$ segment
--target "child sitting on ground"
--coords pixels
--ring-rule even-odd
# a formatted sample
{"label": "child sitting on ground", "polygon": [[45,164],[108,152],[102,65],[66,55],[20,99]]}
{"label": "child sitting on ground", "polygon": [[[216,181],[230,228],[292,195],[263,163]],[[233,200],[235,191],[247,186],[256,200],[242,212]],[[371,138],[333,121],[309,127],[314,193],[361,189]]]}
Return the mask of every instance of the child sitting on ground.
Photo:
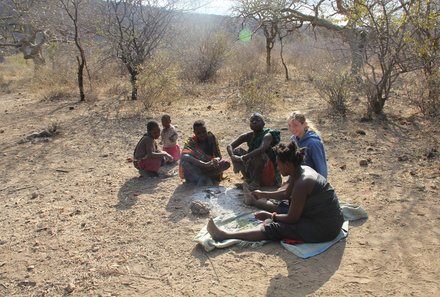
{"label": "child sitting on ground", "polygon": [[139,170],[142,175],[146,174],[149,176],[157,176],[160,168],[164,162],[171,162],[173,158],[171,155],[164,151],[159,151],[156,141],[160,135],[160,129],[159,124],[155,121],[152,120],[147,123],[147,133],[143,135],[136,146],[134,153],[133,164],[135,168]]}
{"label": "child sitting on ground", "polygon": [[170,154],[173,158],[173,161],[178,161],[180,158],[180,148],[178,144],[177,143],[178,135],[175,128],[171,123],[171,119],[169,115],[166,114],[162,116],[161,120],[163,128],[161,132],[161,141],[163,146],[163,150]]}

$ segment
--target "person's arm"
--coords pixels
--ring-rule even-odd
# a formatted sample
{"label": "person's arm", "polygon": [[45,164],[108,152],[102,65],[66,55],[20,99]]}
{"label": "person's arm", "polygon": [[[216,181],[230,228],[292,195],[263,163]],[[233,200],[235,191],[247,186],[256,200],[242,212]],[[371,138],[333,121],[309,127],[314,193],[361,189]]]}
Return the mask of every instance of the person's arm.
{"label": "person's arm", "polygon": [[316,178],[309,178],[308,179],[296,181],[292,191],[291,197],[291,201],[288,213],[286,214],[276,214],[274,220],[274,221],[278,222],[282,222],[290,224],[296,223],[300,218],[302,214],[305,204],[308,195],[312,192],[314,185],[316,181]]}
{"label": "person's arm", "polygon": [[252,192],[252,193],[256,199],[265,199],[269,200],[270,199],[282,201],[280,200],[290,200],[290,199],[294,184],[293,182],[287,182],[287,184],[282,186],[276,190],[274,191],[264,191],[256,190]]}
{"label": "person's arm", "polygon": [[227,146],[227,151],[232,161],[236,161],[237,162],[242,161],[240,156],[235,155],[233,151],[236,147],[240,146],[242,143],[246,142],[249,137],[250,134],[251,136],[253,132],[249,132],[241,135],[231,143]]}
{"label": "person's arm", "polygon": [[324,147],[321,141],[315,141],[311,143],[310,143],[307,149],[307,155],[313,165],[312,167],[321,175],[326,178],[327,178],[327,164]]}
{"label": "person's arm", "polygon": [[171,135],[169,136],[169,140],[174,143],[177,141],[178,136],[177,132],[174,127],[171,127],[171,131],[172,131]]}
{"label": "person's arm", "polygon": [[[200,168],[206,168],[213,167],[217,166],[215,164],[217,160],[214,159],[210,161],[206,162],[203,161],[195,158],[193,156],[184,153],[181,157],[181,161],[187,162]],[[217,163],[218,165],[218,162]]]}
{"label": "person's arm", "polygon": [[213,156],[221,159],[221,152],[219,151],[219,147],[218,142],[215,136],[215,135],[210,132],[209,135],[209,137],[211,137],[211,139],[209,143],[213,146],[212,152],[213,150]]}
{"label": "person's arm", "polygon": [[155,149],[154,140],[150,137],[148,137],[146,141],[146,155],[141,159],[152,158],[160,158],[164,157],[169,160],[171,160],[173,159],[171,155],[164,151],[155,151]]}
{"label": "person's arm", "polygon": [[268,133],[263,137],[263,140],[260,146],[256,149],[250,152],[243,156],[242,157],[243,160],[245,161],[255,156],[265,153],[268,148],[270,147],[273,140],[272,134]]}

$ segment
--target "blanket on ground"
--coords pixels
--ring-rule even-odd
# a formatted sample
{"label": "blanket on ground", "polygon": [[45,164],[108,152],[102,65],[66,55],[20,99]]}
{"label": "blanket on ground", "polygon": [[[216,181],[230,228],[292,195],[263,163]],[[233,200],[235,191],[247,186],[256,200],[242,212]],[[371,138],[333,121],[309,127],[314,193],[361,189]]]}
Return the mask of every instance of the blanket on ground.
{"label": "blanket on ground", "polygon": [[[345,220],[340,233],[334,240],[322,243],[310,243],[288,244],[282,241],[281,243],[284,248],[301,258],[308,258],[322,253],[336,243],[348,236],[348,226],[350,221],[368,218],[368,215],[364,209],[358,205],[340,202],[341,207]],[[256,220],[254,216],[254,212],[247,212],[236,215],[234,214],[214,218],[214,221],[218,227],[230,231],[234,231],[250,229],[254,228],[259,225],[261,221]],[[231,239],[218,242],[213,240],[207,231],[206,224],[196,236],[195,235],[194,241],[198,242],[208,252],[213,250],[216,248],[224,248],[236,245],[243,247],[259,247],[269,241],[257,241],[253,242],[236,239]]]}

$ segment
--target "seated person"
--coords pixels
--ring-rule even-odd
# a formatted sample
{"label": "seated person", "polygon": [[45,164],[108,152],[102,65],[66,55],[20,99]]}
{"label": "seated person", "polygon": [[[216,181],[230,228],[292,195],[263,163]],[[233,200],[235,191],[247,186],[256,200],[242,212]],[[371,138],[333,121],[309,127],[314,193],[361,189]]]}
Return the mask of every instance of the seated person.
{"label": "seated person", "polygon": [[[284,176],[289,176],[289,182],[293,184],[290,197],[291,203],[287,213],[283,214],[275,212],[260,211],[254,215],[257,219],[265,222],[258,228],[251,230],[232,232],[222,230],[217,227],[212,219],[208,222],[207,229],[213,239],[219,241],[227,239],[239,239],[252,241],[261,240],[281,240],[286,239],[299,240],[308,243],[326,242],[334,239],[340,232],[344,219],[336,193],[324,177],[308,166],[302,166],[304,155],[304,149],[299,149],[295,143],[291,142],[290,144],[279,144],[275,149],[279,171]],[[274,206],[264,199],[257,199],[255,205],[264,209],[268,206]],[[264,221],[269,218],[273,221]]]}
{"label": "seated person", "polygon": [[307,120],[304,114],[298,111],[291,113],[288,119],[288,124],[289,130],[292,134],[291,141],[297,142],[297,146],[306,148],[306,153],[304,161],[304,165],[310,166],[311,167],[325,178],[327,178],[327,172],[328,174],[326,156],[324,146],[318,131],[311,122]]}
{"label": "seated person", "polygon": [[[272,147],[280,142],[280,132],[268,128],[264,128],[265,124],[262,114],[255,113],[250,116],[250,127],[252,131],[242,134],[230,144],[226,147],[231,158],[235,174],[241,172],[246,181],[246,187],[253,191],[261,186],[280,186],[281,182],[281,177],[277,168],[275,157]],[[248,147],[247,151],[239,147],[242,143],[247,143]]]}
{"label": "seated person", "polygon": [[171,117],[168,115],[163,115],[161,119],[162,124],[163,128],[161,132],[161,141],[163,146],[163,150],[170,154],[173,158],[173,161],[178,161],[180,158],[180,148],[178,144],[177,143],[178,136],[177,132],[175,128],[171,123]]}
{"label": "seated person", "polygon": [[166,152],[159,150],[156,141],[160,135],[160,129],[159,124],[155,121],[152,120],[147,123],[147,132],[139,141],[135,148],[134,153],[133,164],[135,168],[139,170],[142,175],[144,173],[150,176],[158,176],[158,173],[160,166],[166,162],[171,162],[174,158]]}
{"label": "seated person", "polygon": [[185,179],[188,182],[200,185],[212,184],[221,180],[223,171],[224,171],[230,167],[230,161],[222,160],[217,140],[213,134],[207,131],[204,121],[199,120],[193,123],[193,130],[194,134],[184,145],[182,152],[179,171],[181,178]]}

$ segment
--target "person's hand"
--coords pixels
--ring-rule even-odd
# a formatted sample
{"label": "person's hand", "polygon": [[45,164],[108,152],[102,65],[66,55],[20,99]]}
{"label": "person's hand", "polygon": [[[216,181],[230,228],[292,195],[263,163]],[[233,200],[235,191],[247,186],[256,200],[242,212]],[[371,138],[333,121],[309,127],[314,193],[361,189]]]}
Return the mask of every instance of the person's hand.
{"label": "person's hand", "polygon": [[165,161],[168,162],[169,162],[173,161],[173,157],[169,154],[170,153],[164,152]]}
{"label": "person's hand", "polygon": [[241,157],[242,156],[232,155],[231,157],[232,161],[238,162],[242,162],[243,161]]}
{"label": "person's hand", "polygon": [[214,168],[218,166],[218,161],[214,159],[211,160],[207,162],[203,162],[205,163],[205,168]]}
{"label": "person's hand", "polygon": [[271,213],[264,211],[260,211],[255,213],[255,218],[261,221],[265,221],[264,220],[272,218],[272,213]]}
{"label": "person's hand", "polygon": [[252,191],[253,197],[258,200],[258,199],[263,198],[262,194],[263,195],[262,191],[258,190],[254,190],[256,191]]}

